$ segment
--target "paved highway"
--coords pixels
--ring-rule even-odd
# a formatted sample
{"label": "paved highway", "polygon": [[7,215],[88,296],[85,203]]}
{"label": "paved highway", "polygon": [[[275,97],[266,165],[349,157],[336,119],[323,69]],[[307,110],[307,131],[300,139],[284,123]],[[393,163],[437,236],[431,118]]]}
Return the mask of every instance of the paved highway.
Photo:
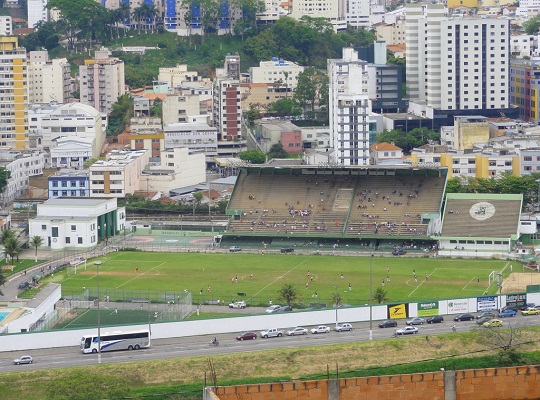
{"label": "paved highway", "polygon": [[[235,333],[216,335],[220,343],[219,347],[209,345],[212,336],[189,337],[158,340],[154,340],[150,348],[137,351],[104,352],[101,356],[103,364],[109,364],[201,356],[207,356],[255,351],[325,345],[341,343],[365,341],[369,340],[369,322],[353,324],[354,330],[350,332],[332,332],[325,334],[308,334],[304,336],[283,337],[264,339],[259,337],[255,340],[237,341]],[[78,347],[35,350],[27,352],[0,352],[0,373],[16,371],[94,365],[98,363],[98,356],[94,354],[82,354]],[[447,316],[442,324],[425,325],[418,326],[420,336],[450,333],[453,323],[452,316]],[[519,316],[504,319],[504,324],[518,324],[522,326],[540,325],[540,316]],[[381,340],[391,338],[394,332],[394,328],[379,329],[375,320],[373,326],[373,340]],[[12,360],[27,353],[34,358],[34,364],[28,365],[14,365]],[[469,330],[476,325],[475,321],[456,322],[457,333]],[[398,340],[408,340],[409,336],[402,336]],[[398,329],[406,326],[401,320]]]}

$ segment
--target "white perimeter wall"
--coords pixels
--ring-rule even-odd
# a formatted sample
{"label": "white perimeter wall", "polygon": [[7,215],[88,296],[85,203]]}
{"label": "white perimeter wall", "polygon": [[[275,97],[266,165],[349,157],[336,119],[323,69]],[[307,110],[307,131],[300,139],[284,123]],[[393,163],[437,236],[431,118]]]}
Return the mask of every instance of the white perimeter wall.
{"label": "white perimeter wall", "polygon": [[[246,331],[258,331],[271,328],[287,329],[298,326],[315,326],[323,324],[331,325],[336,323],[336,309],[331,309],[322,311],[313,311],[263,315],[217,319],[175,322],[155,324],[151,326],[152,332],[152,339],[161,339],[179,337],[184,337]],[[97,328],[89,329],[0,335],[0,350],[5,351],[12,351],[74,346],[78,346],[83,335],[97,334]],[[361,322],[369,321],[369,307],[338,309],[338,322]],[[372,311],[373,326],[377,330],[377,321],[387,319],[387,305],[374,305]],[[467,311],[461,311],[472,313],[477,311],[477,298],[460,299],[467,304]],[[445,315],[448,310],[448,302],[453,300],[439,301],[439,315]],[[527,302],[540,304],[540,293],[527,294]],[[416,317],[417,303],[408,303],[409,317]],[[148,329],[148,324],[130,326],[124,329],[131,330]],[[102,334],[109,332],[121,330],[122,327],[107,328],[101,327]],[[506,296],[502,295],[499,307],[506,305]],[[370,333],[366,328],[366,339]]]}

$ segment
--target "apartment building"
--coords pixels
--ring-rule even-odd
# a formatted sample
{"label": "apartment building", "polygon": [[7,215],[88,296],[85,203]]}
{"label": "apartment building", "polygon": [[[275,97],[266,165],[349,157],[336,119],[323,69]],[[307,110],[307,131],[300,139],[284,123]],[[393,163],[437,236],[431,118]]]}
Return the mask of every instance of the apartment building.
{"label": "apartment building", "polygon": [[223,69],[217,69],[213,89],[213,104],[212,108],[213,116],[213,124],[218,130],[218,141],[233,141],[242,137],[241,132],[241,107],[240,84],[238,80],[230,79],[225,73]]}
{"label": "apartment building", "polygon": [[530,148],[521,150],[519,154],[520,154],[520,176],[527,175],[540,172],[540,147],[536,147],[534,148]]}
{"label": "apartment building", "polygon": [[148,165],[150,154],[150,150],[114,150],[107,154],[107,160],[98,160],[89,167],[90,175],[90,197],[109,197],[123,198],[128,194],[133,194],[135,191],[140,189],[140,178],[144,169]]}
{"label": "apartment building", "polygon": [[10,177],[7,182],[7,186],[1,194],[2,208],[10,204],[16,199],[28,193],[29,187],[29,177],[42,175],[44,166],[44,158],[42,153],[37,151],[14,151],[6,149],[0,151],[0,166],[10,172]]}
{"label": "apartment building", "polygon": [[0,16],[0,35],[3,36],[11,36],[13,33],[12,20],[11,16]]}
{"label": "apartment building", "polygon": [[516,11],[516,16],[523,18],[527,18],[535,16],[540,14],[540,0],[519,0],[519,6]]}
{"label": "apartment building", "polygon": [[202,152],[205,156],[205,161],[210,164],[217,155],[218,143],[217,132],[217,128],[211,127],[205,123],[197,123],[176,123],[165,126],[164,131],[164,146],[166,149],[187,148],[191,152]]}
{"label": "apartment building", "polygon": [[78,250],[89,249],[96,246],[100,240],[106,240],[124,232],[126,219],[125,207],[118,207],[116,198],[99,199],[83,198],[53,198],[37,206],[37,216],[29,221],[29,236],[40,236],[43,240],[43,244],[53,250],[65,250],[69,249]]}
{"label": "apartment building", "polygon": [[406,34],[405,19],[399,19],[395,22],[390,24],[382,23],[375,25],[376,37],[377,40],[383,40],[389,45],[406,44]]}
{"label": "apartment building", "polygon": [[61,103],[68,103],[71,98],[71,84],[70,65],[66,58],[49,60],[48,51],[30,51],[28,61],[28,70],[29,104],[40,104],[52,102]]}
{"label": "apartment building", "polygon": [[48,0],[27,0],[27,4],[28,26],[30,28],[34,28],[37,23],[41,22],[45,22],[49,21],[49,11],[47,8]]}
{"label": "apartment building", "polygon": [[187,82],[197,82],[201,80],[196,71],[188,71],[188,68],[186,64],[179,64],[174,67],[160,67],[158,75],[158,82],[161,84],[166,84],[169,88],[173,88],[181,85]]}
{"label": "apartment building", "polygon": [[329,76],[329,110],[332,145],[335,151],[334,161],[341,165],[369,165],[370,127],[369,114],[372,112],[368,94],[368,81],[367,62],[358,59],[358,52],[351,48],[343,48],[343,59],[329,59],[327,68]]}
{"label": "apartment building", "polygon": [[161,192],[166,194],[175,189],[183,188],[202,183],[206,181],[206,167],[205,156],[201,151],[193,152],[186,148],[176,148],[163,151],[160,165],[150,167],[144,171],[141,177],[140,189],[149,192]]}
{"label": "apartment building", "polygon": [[2,86],[2,90],[0,90],[0,146],[15,148],[20,149],[28,148],[27,100],[28,96],[27,65],[27,61],[26,50],[19,46],[17,37],[0,37],[0,86]]}
{"label": "apartment building", "polygon": [[198,116],[202,114],[200,98],[199,94],[191,94],[190,91],[179,90],[177,89],[167,94],[164,99],[162,105],[162,116],[163,126],[166,126],[170,124],[190,122],[190,117]]}
{"label": "apartment building", "polygon": [[48,198],[65,197],[89,197],[89,170],[81,170],[63,169],[48,177]]}
{"label": "apartment building", "polygon": [[107,51],[95,51],[95,59],[86,59],[83,65],[79,66],[80,84],[80,99],[81,103],[89,105],[101,112],[108,114],[112,108],[112,104],[116,102],[119,96],[125,94],[124,64],[122,60],[113,57],[109,57]]}
{"label": "apartment building", "polygon": [[427,145],[420,148],[411,150],[411,162],[413,166],[444,167],[448,167],[448,179],[458,176],[466,177],[483,178],[485,179],[497,177],[506,173],[516,176],[520,175],[520,158],[517,153],[506,151],[485,150],[473,152],[450,150],[443,146],[433,146]]}
{"label": "apartment building", "polygon": [[520,119],[527,122],[540,122],[540,61],[524,60],[514,60],[511,61],[510,70],[510,100],[511,104],[518,107]]}
{"label": "apartment building", "polygon": [[442,4],[430,4],[426,5],[419,4],[407,4],[406,29],[407,62],[406,81],[409,100],[413,102],[424,104],[437,110],[495,110],[508,108],[510,96],[508,87],[510,46],[509,39],[509,19],[447,18]]}
{"label": "apartment building", "polygon": [[[34,105],[29,108],[29,117],[30,135],[33,147],[44,152],[45,161],[48,166],[61,166],[82,167],[87,158],[98,157],[105,142],[106,134],[106,127],[103,115],[91,106],[79,103],[69,103],[65,104],[54,104]],[[76,140],[63,150],[58,149],[58,151],[68,151],[69,161],[65,155],[58,154],[53,157],[53,149],[61,144],[60,138]],[[82,146],[77,152],[69,155],[70,147],[78,145]],[[52,158],[66,158],[67,165],[59,161]],[[70,141],[63,141],[61,145],[65,146]]]}
{"label": "apartment building", "polygon": [[139,150],[150,149],[151,151],[150,157],[155,159],[161,157],[161,151],[164,150],[164,135],[160,117],[136,117],[131,118],[130,127],[130,139],[131,149]]}
{"label": "apartment building", "polygon": [[337,1],[331,0],[295,0],[290,17],[298,20],[304,16],[307,16],[313,18],[326,18],[333,26],[335,32],[343,30],[347,28],[347,0],[341,0]]}
{"label": "apartment building", "polygon": [[283,91],[289,93],[291,97],[296,88],[298,81],[298,76],[304,71],[304,67],[292,62],[273,57],[271,61],[260,61],[259,67],[253,67],[249,68],[249,72],[251,79],[251,83],[262,83],[271,84]]}

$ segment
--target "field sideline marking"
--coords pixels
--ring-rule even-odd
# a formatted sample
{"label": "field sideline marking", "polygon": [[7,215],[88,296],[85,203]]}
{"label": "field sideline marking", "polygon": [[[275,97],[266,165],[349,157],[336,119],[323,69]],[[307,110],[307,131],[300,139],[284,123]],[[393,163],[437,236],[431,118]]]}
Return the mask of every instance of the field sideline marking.
{"label": "field sideline marking", "polygon": [[248,300],[253,298],[258,295],[268,287],[270,286],[289,273],[293,271],[308,261],[311,257],[309,257],[294,267],[277,278],[264,287],[259,291],[251,296],[250,296]]}
{"label": "field sideline marking", "polygon": [[[426,279],[424,279],[408,296],[409,297],[411,297],[418,288],[420,288],[421,285],[425,282],[426,282]],[[434,270],[429,274],[428,275],[429,278],[435,271],[437,271],[438,268],[434,268],[436,269]]]}
{"label": "field sideline marking", "polygon": [[90,308],[87,309],[81,314],[71,321],[66,325],[65,326],[64,328],[70,327],[69,326],[80,318],[84,316],[85,314],[89,312]]}
{"label": "field sideline marking", "polygon": [[463,291],[464,291],[471,282],[474,281],[475,277],[478,281],[479,277],[480,276],[478,276],[471,278],[471,280],[460,290]]}
{"label": "field sideline marking", "polygon": [[149,269],[149,270],[139,274],[138,271],[136,274],[138,275],[133,278],[130,279],[115,288],[117,289],[130,282],[133,280],[138,279],[139,276],[143,276],[151,271],[156,270],[154,269],[158,268],[163,265],[167,263],[166,262],[162,262],[154,267],[154,268]]}

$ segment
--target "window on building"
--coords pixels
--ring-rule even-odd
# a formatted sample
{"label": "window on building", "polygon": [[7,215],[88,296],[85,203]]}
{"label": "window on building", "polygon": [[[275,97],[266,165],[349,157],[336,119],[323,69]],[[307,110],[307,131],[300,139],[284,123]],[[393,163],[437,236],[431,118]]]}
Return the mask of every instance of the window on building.
{"label": "window on building", "polygon": [[78,237],[77,240],[78,240],[78,244],[83,244],[83,238],[82,237]]}
{"label": "window on building", "polygon": [[58,181],[53,181],[52,184],[53,187],[58,187]]}
{"label": "window on building", "polygon": [[42,230],[46,230],[46,225],[42,224],[41,227]]}
{"label": "window on building", "polygon": [[51,231],[51,235],[53,238],[57,238],[58,236],[58,227],[52,227]]}
{"label": "window on building", "polygon": [[65,243],[68,244],[70,244],[70,237],[66,237],[65,239]]}

